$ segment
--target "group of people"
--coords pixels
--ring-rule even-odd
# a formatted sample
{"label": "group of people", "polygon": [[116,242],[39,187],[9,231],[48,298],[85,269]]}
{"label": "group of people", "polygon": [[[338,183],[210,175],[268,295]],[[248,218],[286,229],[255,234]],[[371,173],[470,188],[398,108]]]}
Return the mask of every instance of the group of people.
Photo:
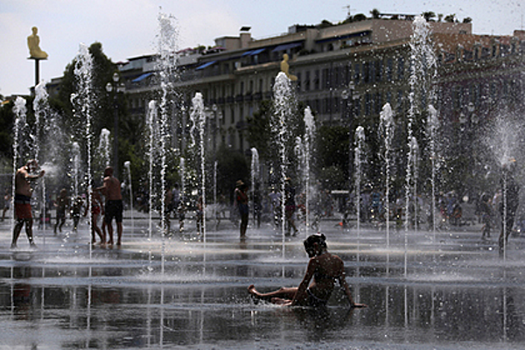
{"label": "group of people", "polygon": [[[90,210],[92,222],[92,243],[96,243],[95,232],[99,236],[101,244],[114,245],[112,222],[115,218],[117,230],[117,246],[121,246],[123,207],[120,181],[114,175],[113,167],[107,167],[104,172],[103,186],[88,191],[90,207],[85,206],[84,217]],[[44,176],[46,171],[39,169],[38,162],[34,159],[28,161],[25,165],[18,169],[15,175],[15,187],[14,210],[15,223],[11,245],[12,249],[16,248],[18,239],[25,224],[26,234],[31,247],[35,247],[32,229],[33,223],[31,200],[33,190],[32,182]],[[62,189],[55,202],[57,215],[54,230],[56,236],[57,230],[61,231],[66,219],[66,212],[70,208],[73,221],[73,231],[77,230],[84,202],[81,196],[77,196],[71,204],[66,189]],[[102,230],[98,227],[97,221],[100,214],[104,215]],[[101,195],[105,197],[105,205],[103,204]],[[109,238],[106,243],[106,228]]]}
{"label": "group of people", "polygon": [[[234,192],[234,207],[237,211],[240,219],[240,235],[241,239],[246,238],[246,233],[250,211],[249,206],[248,186],[241,180],[237,180]],[[296,204],[296,192],[290,177],[285,178],[284,207],[286,230],[286,235],[289,236],[291,235],[296,236],[299,231],[295,223],[295,214],[298,207]],[[272,190],[268,196],[272,207],[270,211],[274,217],[274,221],[277,227],[280,223],[280,217],[282,217],[281,196],[279,192]],[[254,209],[254,215],[257,221],[259,227],[262,207],[261,205],[258,191],[255,192],[253,201]]]}

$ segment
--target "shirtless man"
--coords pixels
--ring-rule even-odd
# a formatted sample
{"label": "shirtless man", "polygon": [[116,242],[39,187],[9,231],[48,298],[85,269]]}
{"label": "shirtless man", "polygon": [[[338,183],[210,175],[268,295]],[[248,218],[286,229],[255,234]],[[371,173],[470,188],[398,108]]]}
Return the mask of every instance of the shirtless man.
{"label": "shirtless man", "polygon": [[107,226],[109,239],[108,244],[113,246],[113,234],[112,219],[115,218],[117,229],[118,238],[117,241],[117,246],[121,246],[121,238],[123,229],[122,227],[123,207],[121,191],[121,185],[119,180],[113,176],[114,170],[112,167],[107,167],[104,172],[104,185],[96,189],[97,191],[101,191],[106,198],[105,213],[104,220]]}
{"label": "shirtless man", "polygon": [[27,164],[18,169],[15,176],[15,217],[16,223],[14,227],[11,248],[12,249],[17,247],[17,242],[22,228],[26,223],[26,233],[31,247],[35,247],[35,244],[33,240],[32,227],[33,223],[31,205],[30,203],[32,194],[31,181],[44,176],[45,171],[41,170],[39,174],[34,174],[38,168],[38,162],[35,160],[29,160]]}

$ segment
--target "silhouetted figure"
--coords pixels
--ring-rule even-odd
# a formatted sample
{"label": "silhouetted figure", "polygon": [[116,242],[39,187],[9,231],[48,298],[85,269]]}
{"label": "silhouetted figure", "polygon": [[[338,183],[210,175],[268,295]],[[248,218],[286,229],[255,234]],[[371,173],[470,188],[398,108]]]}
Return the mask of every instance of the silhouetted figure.
{"label": "silhouetted figure", "polygon": [[508,238],[512,230],[514,223],[516,212],[519,205],[519,192],[520,188],[514,178],[516,167],[515,159],[511,159],[508,163],[503,165],[502,170],[502,176],[500,180],[502,189],[502,199],[499,205],[499,209],[501,216],[502,226],[499,241],[499,245],[500,253],[502,253],[505,249]]}
{"label": "silhouetted figure", "polygon": [[25,165],[18,169],[15,175],[15,215],[16,223],[14,227],[11,248],[13,249],[17,247],[17,243],[22,227],[26,224],[26,233],[31,247],[36,247],[33,238],[32,227],[33,223],[31,203],[30,204],[32,194],[31,181],[32,181],[44,176],[45,172],[43,169],[37,175],[35,173],[39,167],[37,160],[30,160]]}

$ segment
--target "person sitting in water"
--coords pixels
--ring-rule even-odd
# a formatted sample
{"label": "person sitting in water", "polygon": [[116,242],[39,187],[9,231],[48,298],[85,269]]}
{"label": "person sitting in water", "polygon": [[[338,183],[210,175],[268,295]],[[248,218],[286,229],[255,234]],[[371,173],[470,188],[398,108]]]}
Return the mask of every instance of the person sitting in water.
{"label": "person sitting in water", "polygon": [[269,301],[275,304],[286,306],[326,306],[334,288],[337,279],[344,292],[351,307],[368,307],[364,304],[359,304],[354,302],[348,285],[345,279],[344,263],[341,258],[335,255],[331,254],[327,251],[326,239],[324,234],[315,234],[308,237],[304,242],[305,249],[310,259],[308,264],[307,269],[302,281],[298,287],[287,288],[283,287],[276,291],[265,293],[258,292],[253,284],[248,287],[248,291],[255,300],[264,300]]}

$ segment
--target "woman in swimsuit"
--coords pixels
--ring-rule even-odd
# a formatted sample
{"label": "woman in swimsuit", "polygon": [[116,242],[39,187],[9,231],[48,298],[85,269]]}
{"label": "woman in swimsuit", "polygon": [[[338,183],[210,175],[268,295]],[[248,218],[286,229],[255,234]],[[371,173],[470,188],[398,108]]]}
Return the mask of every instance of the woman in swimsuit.
{"label": "woman in swimsuit", "polygon": [[328,252],[324,234],[316,234],[308,237],[304,242],[305,250],[310,258],[304,278],[298,287],[286,288],[283,287],[276,291],[265,293],[258,292],[253,285],[248,286],[248,291],[252,296],[256,300],[262,299],[279,305],[288,306],[324,306],[328,301],[335,286],[336,279],[346,294],[351,307],[366,307],[366,304],[358,304],[354,302],[348,285],[345,279],[344,263],[339,257]]}

